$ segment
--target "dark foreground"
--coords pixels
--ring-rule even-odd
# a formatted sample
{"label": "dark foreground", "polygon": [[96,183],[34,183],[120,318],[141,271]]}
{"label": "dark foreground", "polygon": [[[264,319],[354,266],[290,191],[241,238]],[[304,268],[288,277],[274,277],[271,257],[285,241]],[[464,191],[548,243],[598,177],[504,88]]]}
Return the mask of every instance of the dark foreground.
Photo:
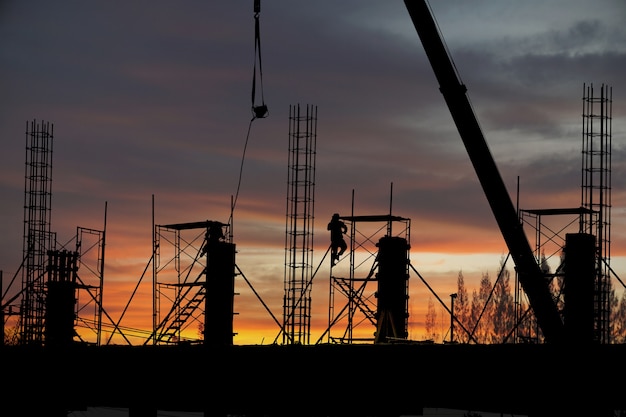
{"label": "dark foreground", "polygon": [[446,408],[550,417],[572,415],[612,416],[614,410],[626,410],[625,384],[622,376],[626,345],[598,345],[583,347],[543,345],[450,345],[385,344],[381,345],[251,346],[208,347],[204,346],[73,346],[55,349],[7,346],[0,348],[2,414],[13,415],[19,410],[26,415],[62,416],[68,410],[80,410],[89,407],[123,407],[131,409],[131,415],[156,416],[156,410],[201,411],[206,415],[335,416],[385,416],[420,415],[423,408]]}

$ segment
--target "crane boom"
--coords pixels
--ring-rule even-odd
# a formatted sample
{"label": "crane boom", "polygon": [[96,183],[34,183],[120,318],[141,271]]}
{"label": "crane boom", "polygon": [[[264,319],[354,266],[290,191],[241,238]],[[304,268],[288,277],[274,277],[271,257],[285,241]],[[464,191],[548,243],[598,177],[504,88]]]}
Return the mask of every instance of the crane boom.
{"label": "crane boom", "polygon": [[426,0],[405,0],[405,4],[439,84],[443,96],[472,163],[515,265],[521,285],[527,296],[547,343],[561,343],[564,339],[564,326],[549,290],[548,283],[535,258],[521,224],[516,210],[492,156],[466,93],[467,89],[460,81],[452,61],[448,54]]}

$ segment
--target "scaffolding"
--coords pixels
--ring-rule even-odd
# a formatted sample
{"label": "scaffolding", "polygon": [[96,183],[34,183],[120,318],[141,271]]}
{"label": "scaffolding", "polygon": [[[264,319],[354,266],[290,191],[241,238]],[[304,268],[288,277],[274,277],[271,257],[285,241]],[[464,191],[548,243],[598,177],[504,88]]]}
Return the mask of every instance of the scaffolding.
{"label": "scaffolding", "polygon": [[76,337],[82,342],[98,345],[102,345],[103,315],[104,311],[103,307],[104,273],[105,238],[106,231],[83,227],[77,227],[76,237],[77,269],[77,274],[75,282],[76,305],[75,318]]}
{"label": "scaffolding", "polygon": [[[521,223],[533,229],[535,241],[535,257],[545,274],[546,280],[551,283],[556,280],[555,290],[562,290],[564,272],[563,251],[567,233],[585,233],[595,236],[594,319],[594,341],[598,343],[610,343],[610,324],[612,283],[611,279],[613,272],[610,266],[611,186],[611,151],[612,91],[610,87],[601,85],[599,98],[594,91],[593,85],[583,85],[583,108],[581,190],[581,206],[573,208],[520,210],[519,214]],[[516,342],[541,342],[541,336],[523,296],[519,283],[516,283],[515,301],[517,322],[516,327]],[[564,308],[564,296],[559,292],[553,295],[558,308],[562,312]]]}
{"label": "scaffolding", "polygon": [[328,328],[318,342],[326,336],[329,343],[351,344],[356,343],[376,343],[399,339],[406,339],[408,335],[408,303],[410,256],[410,219],[389,214],[385,215],[339,216],[345,222],[349,231],[349,256],[338,261],[336,265],[331,264]]}
{"label": "scaffolding", "polygon": [[299,105],[290,106],[289,125],[289,150],[286,219],[284,290],[283,313],[283,344],[310,344],[311,299],[313,268],[313,243],[315,184],[315,166],[317,131],[317,106],[308,105],[302,110]]}
{"label": "scaffolding", "polygon": [[612,291],[610,262],[611,222],[611,154],[612,126],[612,88],[603,84],[600,87],[599,95],[592,84],[583,86],[582,172],[581,201],[582,206],[597,214],[597,216],[583,216],[583,231],[596,236],[596,261],[594,299],[594,331],[596,341],[600,343],[610,343],[610,296]]}
{"label": "scaffolding", "polygon": [[53,144],[53,124],[47,122],[34,120],[26,123],[26,150],[24,218],[22,283],[22,296],[20,308],[19,327],[19,344],[44,344],[45,309],[46,299],[45,276],[48,251],[55,249],[56,238],[50,230],[51,224],[51,179]]}
{"label": "scaffolding", "polygon": [[[21,290],[7,302],[8,314],[16,329],[11,334],[10,343],[26,345],[41,345],[57,342],[47,339],[56,337],[55,330],[46,328],[54,325],[55,314],[47,311],[50,305],[57,306],[59,299],[48,300],[52,287],[64,286],[62,293],[66,293],[67,309],[71,324],[75,329],[71,335],[66,334],[64,338],[67,343],[75,337],[81,342],[99,345],[101,341],[103,312],[102,303],[104,256],[104,231],[78,227],[75,238],[75,250],[57,242],[56,233],[51,232],[51,202],[53,127],[52,123],[34,120],[26,123],[26,142],[23,259],[16,276],[21,273]],[[73,271],[66,271],[70,264]]]}
{"label": "scaffolding", "polygon": [[[233,299],[234,295],[234,245],[229,241],[230,235],[224,232],[228,225],[220,222],[207,220],[198,222],[161,225],[154,225],[153,258],[153,302],[154,310],[152,334],[145,343],[161,344],[202,343],[219,338],[220,344],[232,344]],[[207,322],[211,322],[211,328],[206,327]],[[222,266],[229,268],[223,271]]]}
{"label": "scaffolding", "polygon": [[[532,230],[534,239],[534,252],[535,260],[540,266],[546,280],[554,291],[552,295],[557,305],[557,309],[562,313],[564,306],[564,296],[562,292],[564,276],[563,252],[568,234],[582,233],[584,216],[594,217],[595,213],[583,206],[571,208],[527,209],[520,209],[519,214],[520,221],[523,226],[528,227]],[[529,303],[524,294],[516,275],[515,293],[514,298],[516,323],[514,331],[514,343],[538,343],[543,340],[535,318],[531,311]]]}

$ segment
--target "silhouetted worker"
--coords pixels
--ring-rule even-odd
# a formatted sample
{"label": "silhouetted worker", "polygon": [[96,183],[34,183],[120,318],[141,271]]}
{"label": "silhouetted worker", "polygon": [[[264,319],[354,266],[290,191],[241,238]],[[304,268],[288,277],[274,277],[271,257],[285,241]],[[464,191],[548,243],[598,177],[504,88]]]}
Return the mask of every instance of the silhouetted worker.
{"label": "silhouetted worker", "polygon": [[210,246],[214,246],[225,238],[222,228],[222,224],[218,222],[210,222],[205,235],[205,244],[201,252],[201,256],[206,254]]}
{"label": "silhouetted worker", "polygon": [[223,233],[222,226],[222,224],[218,222],[211,222],[209,225],[207,239],[210,243],[216,243],[224,239],[225,237]]}
{"label": "silhouetted worker", "polygon": [[343,237],[343,234],[347,233],[347,227],[345,223],[339,219],[339,213],[334,213],[331,220],[328,224],[327,228],[330,232],[331,244],[331,260],[333,265],[345,251],[347,249],[347,245]]}

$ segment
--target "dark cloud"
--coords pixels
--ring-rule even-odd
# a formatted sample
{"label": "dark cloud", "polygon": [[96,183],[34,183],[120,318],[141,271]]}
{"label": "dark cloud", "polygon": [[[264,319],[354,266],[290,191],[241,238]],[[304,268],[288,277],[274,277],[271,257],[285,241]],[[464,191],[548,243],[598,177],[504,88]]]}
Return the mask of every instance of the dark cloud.
{"label": "dark cloud", "polygon": [[[326,220],[333,212],[386,213],[392,200],[395,214],[414,219],[416,239],[449,248],[473,243],[475,233],[491,244],[477,247],[499,252],[505,249],[488,204],[403,3],[370,1],[264,2],[260,16],[262,75],[256,74],[256,97],[252,95],[255,59],[253,2],[218,1],[177,3],[161,1],[123,3],[47,2],[12,2],[0,9],[0,84],[4,93],[0,105],[0,188],[3,203],[0,212],[0,267],[11,271],[19,266],[22,239],[25,125],[31,119],[52,121],[55,127],[53,224],[64,236],[74,233],[77,221],[100,227],[104,203],[109,201],[113,240],[123,245],[123,232],[146,227],[146,245],[150,246],[151,196],[156,195],[157,222],[171,223],[212,219],[228,221],[231,198],[237,193],[236,237],[239,247],[266,245],[279,253],[264,257],[271,270],[282,266],[288,151],[289,108],[294,104],[318,106],[315,209],[322,242]],[[625,33],[617,1],[603,1],[591,11],[587,2],[571,2],[567,8],[551,6],[545,2],[476,2],[452,1],[432,5],[495,160],[514,201],[519,176],[522,202],[535,206],[576,205],[580,176],[581,97],[584,83],[609,83],[615,91],[613,112],[615,201],[624,201],[622,160],[626,106],[619,98],[626,87]],[[252,102],[263,98],[269,108],[269,118],[252,120]]]}

